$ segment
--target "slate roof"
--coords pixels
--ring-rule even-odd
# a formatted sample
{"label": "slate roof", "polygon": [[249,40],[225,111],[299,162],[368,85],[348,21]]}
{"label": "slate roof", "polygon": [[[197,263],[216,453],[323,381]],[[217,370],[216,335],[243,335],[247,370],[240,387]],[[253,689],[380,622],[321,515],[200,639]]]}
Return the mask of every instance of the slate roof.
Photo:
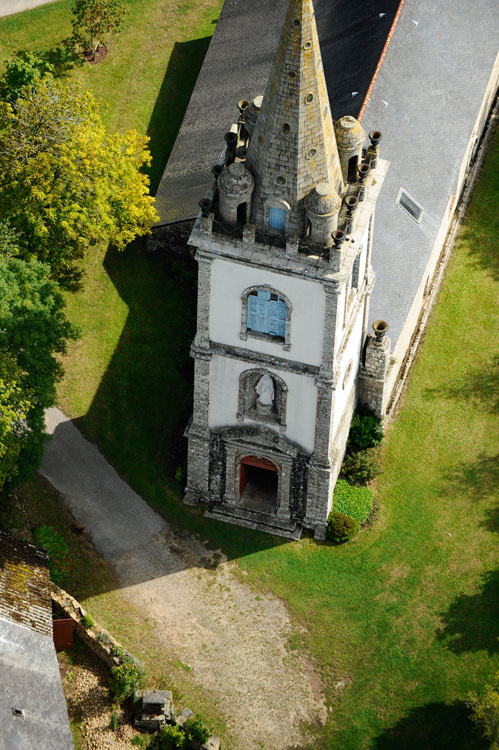
{"label": "slate roof", "polygon": [[[494,0],[479,0],[463,3],[452,0],[406,0],[399,20],[362,121],[366,129],[374,127],[382,131],[381,155],[391,163],[376,206],[372,262],[376,277],[370,308],[371,321],[384,318],[389,324],[392,343],[398,339],[435,242],[450,196],[454,194],[460,165],[481,105],[499,46],[499,4]],[[420,224],[415,223],[395,202],[402,185],[423,208],[424,214]]]}
{"label": "slate roof", "polygon": [[[160,215],[159,225],[193,218],[197,213],[199,199],[203,197],[211,177],[210,169],[218,160],[224,144],[223,135],[237,118],[237,101],[242,98],[250,100],[264,92],[289,0],[279,0],[269,3],[264,0],[226,0],[209,47],[181,127],[156,195],[156,206]],[[315,0],[314,6],[324,68],[334,118],[348,114],[358,114],[378,61],[398,5],[398,0]],[[352,98],[352,91],[359,93]]]}
{"label": "slate roof", "polygon": [[[47,555],[35,546],[0,533],[0,750],[72,750],[73,744],[55,649],[52,637],[52,620]],[[22,716],[14,715],[13,708],[22,711]]]}

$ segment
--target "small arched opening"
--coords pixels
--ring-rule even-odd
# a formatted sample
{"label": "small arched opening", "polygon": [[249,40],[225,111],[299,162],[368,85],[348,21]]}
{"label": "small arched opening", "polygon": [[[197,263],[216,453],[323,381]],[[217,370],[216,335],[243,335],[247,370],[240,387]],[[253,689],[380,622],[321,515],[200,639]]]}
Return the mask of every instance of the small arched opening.
{"label": "small arched opening", "polygon": [[358,155],[355,155],[349,158],[348,167],[347,180],[349,183],[353,183],[357,181],[357,173],[358,159]]}
{"label": "small arched opening", "polygon": [[244,226],[247,222],[247,202],[242,202],[237,207],[237,223]]}

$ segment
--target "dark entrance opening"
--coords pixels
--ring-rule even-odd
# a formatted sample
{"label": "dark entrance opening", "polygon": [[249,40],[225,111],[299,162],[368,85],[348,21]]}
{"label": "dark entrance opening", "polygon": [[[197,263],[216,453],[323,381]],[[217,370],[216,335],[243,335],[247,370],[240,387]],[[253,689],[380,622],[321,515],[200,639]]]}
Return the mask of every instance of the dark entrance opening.
{"label": "dark entrance opening", "polygon": [[240,487],[241,506],[264,513],[275,512],[277,507],[278,477],[278,469],[272,462],[267,459],[249,456],[242,459],[241,464]]}
{"label": "dark entrance opening", "polygon": [[245,225],[246,225],[247,218],[246,213],[247,215],[247,203],[245,202],[240,204],[239,204],[237,208],[237,220],[238,224]]}

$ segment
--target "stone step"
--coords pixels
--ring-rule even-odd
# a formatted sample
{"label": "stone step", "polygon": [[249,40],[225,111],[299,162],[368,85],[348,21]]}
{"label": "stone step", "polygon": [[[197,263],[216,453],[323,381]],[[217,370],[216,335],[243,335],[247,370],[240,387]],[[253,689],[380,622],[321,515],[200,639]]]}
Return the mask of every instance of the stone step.
{"label": "stone step", "polygon": [[221,504],[216,504],[209,510],[204,512],[205,517],[211,518],[233,524],[262,531],[294,540],[299,540],[301,537],[302,530],[296,521],[289,521],[277,518],[276,516],[255,511],[245,508],[237,507],[231,507]]}

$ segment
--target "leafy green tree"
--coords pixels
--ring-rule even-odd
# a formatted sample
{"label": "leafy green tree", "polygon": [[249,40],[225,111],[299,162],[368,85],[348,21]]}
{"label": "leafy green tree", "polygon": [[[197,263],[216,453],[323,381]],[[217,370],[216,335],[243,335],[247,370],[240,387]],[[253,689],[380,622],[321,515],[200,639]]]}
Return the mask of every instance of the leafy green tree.
{"label": "leafy green tree", "polygon": [[5,69],[0,81],[0,98],[5,101],[14,102],[17,98],[24,87],[30,85],[35,85],[43,76],[54,73],[53,66],[37,54],[26,50],[21,50],[11,59],[5,63]]}
{"label": "leafy green tree", "polygon": [[32,406],[28,394],[23,394],[20,384],[22,374],[13,357],[4,349],[0,349],[0,490],[8,481],[13,482],[18,473],[18,466],[19,458],[25,444],[27,437],[26,417]]}
{"label": "leafy green tree", "polygon": [[55,384],[63,371],[55,355],[65,351],[67,340],[76,336],[64,314],[64,302],[55,282],[50,279],[48,266],[36,261],[28,262],[0,253],[0,491],[7,491],[25,479],[38,465],[45,441],[44,422],[44,410],[55,402]]}
{"label": "leafy green tree", "polygon": [[499,750],[499,672],[496,672],[494,679],[493,684],[486,685],[483,694],[480,696],[474,693],[470,693],[466,702],[471,711],[471,717],[479,728],[484,739],[490,741],[490,750]]}
{"label": "leafy green tree", "polygon": [[0,114],[0,220],[8,220],[19,236],[19,256],[25,259],[36,258],[50,265],[53,276],[62,279],[71,275],[75,263],[89,246],[101,242],[111,242],[120,250],[137,236],[147,233],[157,217],[153,199],[148,193],[149,180],[141,171],[141,166],[151,163],[146,140],[134,131],[121,135],[108,133],[99,115],[97,104],[91,92],[82,93],[74,83],[47,77],[40,80],[35,87],[27,87],[13,104],[4,104]]}
{"label": "leafy green tree", "polygon": [[86,49],[91,51],[93,61],[100,46],[105,44],[104,38],[108,35],[118,31],[126,9],[123,3],[118,0],[76,0],[75,4],[72,9],[73,19],[73,38]]}

